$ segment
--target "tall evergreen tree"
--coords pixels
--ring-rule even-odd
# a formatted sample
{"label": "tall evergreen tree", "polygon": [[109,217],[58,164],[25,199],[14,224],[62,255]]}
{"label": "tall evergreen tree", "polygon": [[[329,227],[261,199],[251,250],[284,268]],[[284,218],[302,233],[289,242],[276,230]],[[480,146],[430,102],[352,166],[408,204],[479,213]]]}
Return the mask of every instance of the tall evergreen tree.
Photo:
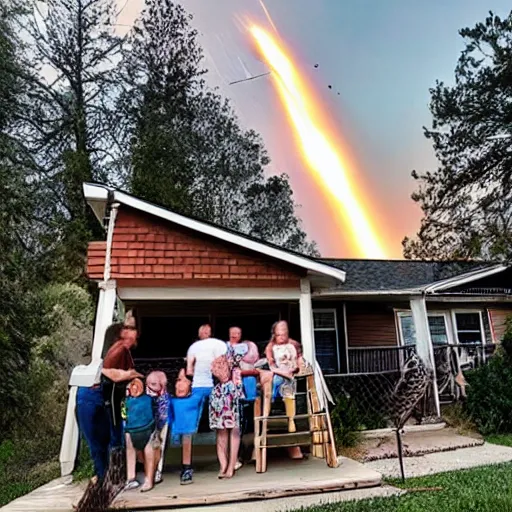
{"label": "tall evergreen tree", "polygon": [[[491,12],[484,22],[459,31],[466,45],[455,68],[455,84],[450,86],[438,81],[431,91],[432,128],[424,129],[426,138],[432,140],[435,153],[439,161],[439,169],[421,175],[412,172],[420,187],[412,197],[422,208],[424,215],[416,239],[404,239],[404,255],[409,258],[476,258],[510,260],[512,256],[512,11],[504,20]],[[505,138],[495,138],[502,133]]]}
{"label": "tall evergreen tree", "polygon": [[[177,212],[207,220],[307,253],[317,253],[314,244],[308,243],[295,213],[291,189],[284,175],[267,182],[264,171],[270,161],[259,136],[253,130],[243,130],[229,103],[205,85],[201,66],[202,52],[197,40],[197,33],[190,25],[191,18],[181,6],[169,0],[148,0],[145,7],[128,40],[123,57],[123,92],[120,107],[125,120],[126,140],[131,145],[129,171],[131,191],[136,195],[170,208]],[[272,195],[277,203],[256,204],[255,197],[262,197],[262,190],[274,191],[279,187],[279,192]]]}
{"label": "tall evergreen tree", "polygon": [[32,109],[26,115],[27,138],[37,167],[34,177],[48,198],[40,215],[50,223],[52,234],[46,241],[52,245],[52,260],[58,263],[59,274],[72,278],[82,275],[86,244],[93,234],[101,236],[98,223],[83,200],[82,183],[86,181],[112,181],[115,177],[115,165],[121,152],[116,143],[115,91],[117,66],[121,40],[114,33],[116,14],[114,0],[47,0],[44,11],[37,8],[29,27],[33,42],[34,62],[38,65],[39,75],[30,94]]}
{"label": "tall evergreen tree", "polygon": [[25,14],[23,5],[9,1],[0,4],[0,220],[0,371],[5,381],[0,388],[0,401],[2,409],[0,416],[0,440],[7,435],[12,424],[27,398],[21,390],[20,379],[27,371],[30,361],[31,340],[38,332],[35,295],[39,279],[37,268],[37,247],[32,231],[36,192],[34,185],[29,182],[26,174],[28,155],[22,139],[16,136],[18,122],[26,106],[27,92],[26,78],[30,75],[30,70],[22,56],[26,47],[17,35],[19,23]]}

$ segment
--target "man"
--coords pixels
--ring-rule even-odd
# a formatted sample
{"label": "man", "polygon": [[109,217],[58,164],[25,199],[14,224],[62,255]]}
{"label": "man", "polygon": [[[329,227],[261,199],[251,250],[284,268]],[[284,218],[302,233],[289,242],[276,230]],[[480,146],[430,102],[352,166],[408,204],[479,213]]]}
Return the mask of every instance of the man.
{"label": "man", "polygon": [[180,478],[181,485],[187,485],[193,483],[192,455],[192,435],[197,433],[204,406],[208,404],[208,400],[213,388],[213,378],[211,370],[212,362],[218,357],[226,353],[227,349],[226,344],[222,341],[211,337],[211,327],[207,324],[200,326],[198,335],[199,339],[190,346],[187,355],[187,364],[186,373],[187,377],[192,383],[192,391],[190,396],[186,398],[172,399],[172,414],[173,420],[172,435],[181,436],[182,448],[182,470]]}

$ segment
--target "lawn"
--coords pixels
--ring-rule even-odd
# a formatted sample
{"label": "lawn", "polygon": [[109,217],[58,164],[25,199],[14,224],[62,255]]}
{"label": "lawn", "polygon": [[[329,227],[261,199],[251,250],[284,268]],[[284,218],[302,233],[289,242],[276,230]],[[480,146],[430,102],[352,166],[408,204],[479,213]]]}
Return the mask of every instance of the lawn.
{"label": "lawn", "polygon": [[[58,445],[53,439],[48,442],[33,439],[15,443],[6,440],[0,444],[0,508],[15,499],[26,494],[60,476],[60,467],[57,454]],[[92,477],[92,464],[89,458],[87,449],[81,449],[77,468],[74,473],[74,479],[79,480]],[[47,454],[53,454],[50,458]]]}
{"label": "lawn", "polygon": [[401,496],[319,506],[308,508],[308,512],[415,512],[512,512],[512,463],[498,465],[441,474],[425,477],[408,479],[405,484],[395,481],[387,482],[398,487],[417,490]]}
{"label": "lawn", "polygon": [[[386,482],[397,487],[410,490],[408,494],[394,497],[319,506],[307,509],[308,512],[419,512],[512,512],[512,463],[497,465],[440,474],[425,477],[408,479],[405,483],[395,480],[390,480]],[[507,434],[487,436],[486,441],[493,444],[512,446],[512,434]]]}

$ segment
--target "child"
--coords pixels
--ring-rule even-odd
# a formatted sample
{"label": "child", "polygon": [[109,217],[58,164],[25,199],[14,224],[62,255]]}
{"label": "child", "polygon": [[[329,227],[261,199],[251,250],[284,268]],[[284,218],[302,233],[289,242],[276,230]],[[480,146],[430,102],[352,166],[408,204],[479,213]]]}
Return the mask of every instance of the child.
{"label": "child", "polygon": [[127,483],[125,489],[128,490],[137,488],[140,484],[136,479],[136,464],[137,452],[143,452],[145,479],[141,491],[146,492],[152,489],[154,484],[155,462],[155,452],[150,442],[155,429],[156,405],[155,400],[144,392],[144,386],[141,379],[136,378],[130,382],[127,388],[127,396],[124,406],[127,468]]}
{"label": "child", "polygon": [[157,410],[156,425],[156,429],[152,437],[152,444],[155,451],[155,476],[154,481],[156,485],[162,481],[162,473],[164,458],[164,452],[167,440],[169,420],[169,416],[170,398],[167,389],[167,378],[164,372],[160,371],[153,371],[146,377],[146,394],[154,398]]}

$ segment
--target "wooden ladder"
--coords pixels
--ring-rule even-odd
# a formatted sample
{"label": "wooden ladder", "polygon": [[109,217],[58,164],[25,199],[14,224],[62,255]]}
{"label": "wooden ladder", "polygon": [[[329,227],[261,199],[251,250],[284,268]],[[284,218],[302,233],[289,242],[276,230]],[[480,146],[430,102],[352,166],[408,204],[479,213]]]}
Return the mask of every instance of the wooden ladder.
{"label": "wooden ladder", "polygon": [[322,409],[316,388],[314,375],[312,368],[305,368],[294,378],[298,379],[306,378],[306,392],[307,414],[295,415],[294,420],[308,419],[309,429],[292,433],[273,433],[268,427],[284,426],[288,425],[288,417],[284,415],[274,416],[262,416],[262,403],[265,398],[257,397],[254,406],[254,443],[256,455],[256,473],[264,473],[267,469],[267,448],[284,448],[310,445],[311,455],[318,458],[324,458],[329,467],[338,467],[337,451],[330,418],[328,410]]}

